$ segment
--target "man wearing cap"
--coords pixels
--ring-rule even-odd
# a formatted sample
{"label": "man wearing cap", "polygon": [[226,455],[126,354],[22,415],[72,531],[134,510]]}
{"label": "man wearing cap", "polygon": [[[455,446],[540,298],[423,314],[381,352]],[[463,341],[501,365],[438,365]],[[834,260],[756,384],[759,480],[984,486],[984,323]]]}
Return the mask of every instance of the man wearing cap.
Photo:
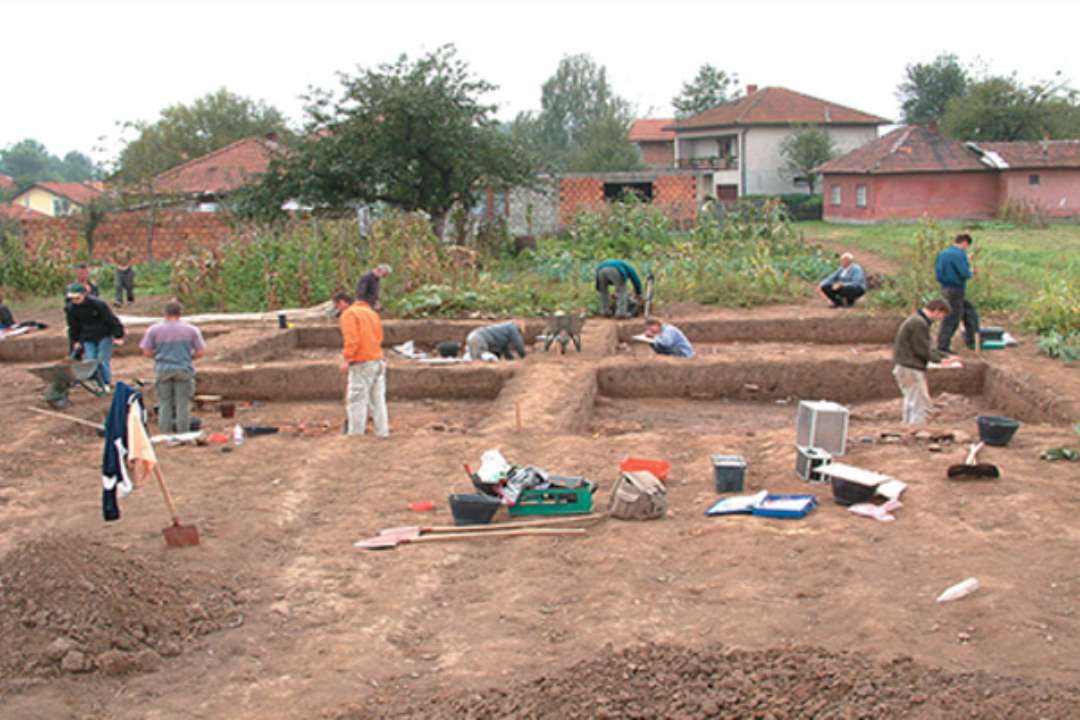
{"label": "man wearing cap", "polygon": [[362,275],[357,286],[356,301],[365,303],[371,308],[377,311],[382,309],[379,299],[380,295],[380,280],[392,272],[392,267],[388,264],[381,264],[372,270]]}
{"label": "man wearing cap", "polygon": [[114,342],[121,345],[124,334],[123,326],[106,303],[98,298],[89,295],[89,290],[85,285],[76,282],[67,287],[66,292],[68,303],[65,312],[68,328],[68,336],[73,354],[82,351],[84,359],[98,361],[98,377],[107,390],[113,385],[110,365]]}
{"label": "man wearing cap", "polygon": [[849,252],[844,252],[840,258],[840,267],[824,279],[816,289],[817,294],[836,308],[843,307],[853,307],[856,300],[866,292],[866,285],[865,274],[862,268],[854,262],[854,256]]}

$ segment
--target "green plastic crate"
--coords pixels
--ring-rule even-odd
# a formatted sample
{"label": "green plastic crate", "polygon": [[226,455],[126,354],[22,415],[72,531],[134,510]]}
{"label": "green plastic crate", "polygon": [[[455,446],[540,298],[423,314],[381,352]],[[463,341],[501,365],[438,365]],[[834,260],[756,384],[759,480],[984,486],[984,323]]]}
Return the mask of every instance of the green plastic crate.
{"label": "green plastic crate", "polygon": [[585,514],[592,512],[592,496],[593,488],[590,484],[583,487],[570,489],[564,488],[532,489],[523,491],[516,504],[508,506],[510,516],[546,515]]}

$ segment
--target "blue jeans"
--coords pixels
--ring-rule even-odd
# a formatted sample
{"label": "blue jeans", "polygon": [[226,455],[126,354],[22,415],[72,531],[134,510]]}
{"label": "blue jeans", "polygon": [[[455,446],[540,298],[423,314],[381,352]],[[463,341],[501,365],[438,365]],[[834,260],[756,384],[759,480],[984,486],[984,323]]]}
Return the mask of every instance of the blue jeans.
{"label": "blue jeans", "polygon": [[98,375],[104,385],[112,385],[112,379],[110,363],[112,357],[113,347],[113,339],[110,335],[97,341],[82,341],[83,353],[84,358],[88,360],[96,359],[99,363],[98,370]]}

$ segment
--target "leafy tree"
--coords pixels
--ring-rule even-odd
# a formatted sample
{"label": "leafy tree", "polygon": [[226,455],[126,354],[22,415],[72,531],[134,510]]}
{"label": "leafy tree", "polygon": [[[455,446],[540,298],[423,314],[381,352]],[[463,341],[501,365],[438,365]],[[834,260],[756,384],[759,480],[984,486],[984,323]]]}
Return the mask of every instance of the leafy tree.
{"label": "leafy tree", "polygon": [[1061,81],[1046,81],[1024,85],[1014,74],[1007,76],[989,76],[971,84],[967,93],[948,102],[942,125],[946,134],[962,140],[983,141],[1023,141],[1042,140],[1048,133],[1051,138],[1068,138],[1080,135],[1080,107],[1077,103],[1077,92]]}
{"label": "leafy tree", "polygon": [[473,208],[485,185],[508,186],[531,184],[535,176],[535,162],[513,135],[502,132],[493,116],[495,108],[482,100],[495,86],[473,76],[452,45],[447,45],[415,61],[402,54],[396,62],[358,71],[356,75],[340,74],[341,94],[318,89],[309,98],[307,131],[287,154],[273,160],[262,181],[240,196],[239,211],[245,214],[275,215],[284,200],[293,199],[324,212],[344,212],[360,203],[384,203],[408,211],[427,212],[437,234],[442,235],[448,213],[457,204]]}
{"label": "leafy tree", "polygon": [[583,171],[594,170],[634,170],[642,166],[636,147],[625,137],[633,118],[630,103],[615,94],[607,78],[606,69],[584,53],[563,58],[554,74],[541,87],[541,111],[537,114],[523,113],[516,118],[512,128],[513,136],[530,145],[556,169]]}
{"label": "leafy tree", "polygon": [[902,118],[905,123],[920,124],[941,120],[945,113],[948,100],[965,95],[970,83],[969,73],[960,63],[955,54],[942,53],[930,63],[908,64],[905,68],[904,80],[897,86],[896,96],[901,103]]}
{"label": "leafy tree", "polygon": [[118,160],[118,179],[130,182],[145,180],[186,161],[206,154],[246,137],[275,133],[287,138],[289,130],[284,116],[275,107],[232,93],[223,87],[188,104],[178,103],[162,110],[158,119],[151,123],[141,121],[120,123],[122,129],[136,132],[137,136],[123,147]]}
{"label": "leafy tree", "polygon": [[780,153],[784,160],[783,169],[795,179],[802,179],[806,181],[811,195],[815,192],[817,176],[813,169],[831,159],[836,152],[831,140],[825,130],[814,126],[796,128],[781,144]]}
{"label": "leafy tree", "polygon": [[1,151],[0,152],[0,171],[10,176],[19,188],[24,188],[36,182],[49,178],[50,174],[50,156],[44,144],[36,140],[27,138]]}
{"label": "leafy tree", "polygon": [[74,182],[84,182],[100,178],[100,170],[87,155],[77,151],[69,151],[60,162],[60,172],[64,180]]}
{"label": "leafy tree", "polygon": [[713,65],[706,63],[700,67],[697,74],[692,81],[684,83],[679,94],[671,100],[679,119],[697,114],[739,97],[736,87],[739,79],[736,74],[717,69]]}

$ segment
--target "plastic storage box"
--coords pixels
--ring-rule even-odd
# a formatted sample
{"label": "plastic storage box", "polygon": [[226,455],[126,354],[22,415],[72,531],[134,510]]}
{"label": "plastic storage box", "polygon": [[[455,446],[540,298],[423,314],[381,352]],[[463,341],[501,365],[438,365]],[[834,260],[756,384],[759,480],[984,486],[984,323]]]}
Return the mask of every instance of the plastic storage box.
{"label": "plastic storage box", "polygon": [[796,445],[800,447],[822,449],[834,456],[841,456],[845,453],[849,410],[836,402],[823,401],[801,401],[798,406],[797,415]]}
{"label": "plastic storage box", "polygon": [[513,516],[579,514],[586,514],[592,511],[592,495],[594,488],[590,483],[578,488],[563,488],[529,489],[523,491],[515,504],[508,506],[509,514]]}
{"label": "plastic storage box", "polygon": [[796,474],[805,481],[810,482],[823,483],[828,482],[827,478],[822,477],[819,471],[821,466],[829,464],[832,460],[832,454],[819,448],[797,446],[795,469]]}
{"label": "plastic storage box", "polygon": [[712,455],[711,460],[713,467],[715,488],[718,493],[742,492],[744,488],[745,472],[747,466],[744,458],[740,456]]}

